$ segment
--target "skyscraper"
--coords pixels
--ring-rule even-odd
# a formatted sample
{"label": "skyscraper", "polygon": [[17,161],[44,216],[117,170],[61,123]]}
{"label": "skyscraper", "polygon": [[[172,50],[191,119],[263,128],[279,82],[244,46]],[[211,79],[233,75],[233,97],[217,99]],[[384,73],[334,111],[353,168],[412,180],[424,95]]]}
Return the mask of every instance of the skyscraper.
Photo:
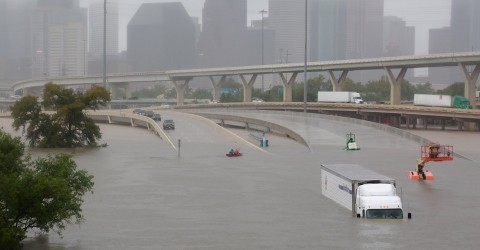
{"label": "skyscraper", "polygon": [[[90,1],[89,10],[89,42],[88,40],[89,47],[89,56],[94,59],[102,58],[103,54],[104,21],[104,2],[101,0]],[[107,8],[106,43],[106,55],[117,55],[119,51],[119,9],[118,2],[110,0],[107,3]]]}
{"label": "skyscraper", "polygon": [[340,60],[346,58],[346,8],[347,0],[317,0],[310,2],[310,13],[311,18],[310,33],[310,55],[309,57],[311,61],[319,61]]}
{"label": "skyscraper", "polygon": [[304,50],[305,45],[304,40],[305,14],[305,6],[303,1],[281,0],[269,0],[269,28],[275,31],[275,42],[277,51],[288,51],[289,55],[289,62],[294,63],[303,62],[304,58]]}
{"label": "skyscraper", "polygon": [[86,9],[79,8],[79,0],[39,0],[37,7],[33,13],[31,21],[32,33],[32,68],[33,76],[51,76],[74,75],[82,75],[85,70],[85,54],[86,56],[85,42],[87,38],[87,16]]}
{"label": "skyscraper", "polygon": [[30,54],[31,50],[30,41],[30,13],[33,8],[32,4],[32,0],[0,0],[0,79],[0,83],[10,83],[31,77],[31,61]]}
{"label": "skyscraper", "polygon": [[474,50],[480,50],[480,16],[477,11],[480,11],[480,1],[476,0],[452,0],[451,19],[452,50],[452,52],[466,52]]}
{"label": "skyscraper", "polygon": [[127,29],[127,59],[133,71],[155,71],[191,68],[194,64],[195,46],[195,27],[190,17],[181,2],[172,2],[170,3],[146,3],[142,5],[128,24]]}
{"label": "skyscraper", "polygon": [[202,18],[202,24],[203,26],[198,45],[199,63],[201,67],[236,66],[245,64],[246,60],[245,52],[246,48],[247,16],[247,0],[205,0]]}
{"label": "skyscraper", "polygon": [[346,59],[381,57],[382,55],[383,41],[383,37],[382,33],[383,29],[383,0],[347,0],[347,6],[346,15],[347,19],[346,32]]}

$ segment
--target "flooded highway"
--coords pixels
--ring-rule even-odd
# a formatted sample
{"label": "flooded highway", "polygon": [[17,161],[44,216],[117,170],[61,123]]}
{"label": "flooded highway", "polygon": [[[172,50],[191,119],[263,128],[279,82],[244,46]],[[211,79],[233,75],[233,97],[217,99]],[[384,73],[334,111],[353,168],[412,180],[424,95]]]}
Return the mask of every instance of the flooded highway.
{"label": "flooded highway", "polygon": [[[32,232],[24,244],[24,249],[74,250],[99,249],[405,249],[478,249],[480,242],[478,234],[480,195],[477,189],[480,172],[478,151],[471,148],[480,137],[478,132],[458,139],[458,132],[445,136],[445,132],[435,131],[418,132],[429,139],[441,138],[451,144],[459,144],[459,152],[465,155],[450,162],[429,163],[426,168],[435,174],[436,180],[431,182],[411,181],[407,178],[407,171],[415,168],[415,161],[419,156],[420,144],[407,138],[368,126],[317,117],[304,117],[278,113],[270,114],[253,112],[238,114],[279,123],[307,137],[309,148],[287,138],[269,135],[269,148],[258,148],[245,131],[234,129],[226,130],[205,119],[190,115],[167,112],[162,113],[162,119],[175,119],[176,129],[165,132],[174,143],[181,139],[181,154],[150,131],[144,129],[113,125],[101,125],[103,136],[102,141],[108,144],[107,148],[74,151],[74,157],[79,167],[86,169],[95,177],[94,193],[86,196],[83,211],[86,220],[80,225],[68,226],[62,237],[57,235],[37,236]],[[349,211],[321,195],[320,164],[358,163],[395,179],[404,201],[404,210],[413,214],[412,220],[369,220],[353,218]],[[360,150],[353,152],[344,151],[345,133],[355,132]],[[225,152],[239,146],[244,156],[236,158],[227,158]],[[2,124],[5,128],[12,122],[2,118]],[[33,150],[34,155],[44,151]]]}

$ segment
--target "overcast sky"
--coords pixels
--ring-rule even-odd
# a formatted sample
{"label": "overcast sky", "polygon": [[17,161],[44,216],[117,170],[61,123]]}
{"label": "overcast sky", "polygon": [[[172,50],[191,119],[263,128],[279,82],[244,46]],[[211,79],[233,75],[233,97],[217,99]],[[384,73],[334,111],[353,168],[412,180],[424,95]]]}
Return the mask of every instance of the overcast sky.
{"label": "overcast sky", "polygon": [[[416,27],[416,54],[428,54],[428,30],[432,28],[440,28],[450,25],[450,12],[451,0],[385,0],[385,15],[397,16],[402,18],[406,21],[408,25]],[[151,2],[173,2],[178,0],[117,0],[120,5],[120,39],[119,43],[121,51],[126,49],[126,27],[129,21],[142,3]],[[248,20],[257,19],[261,17],[258,12],[263,9],[268,10],[268,0],[248,0]],[[201,18],[202,10],[205,0],[180,0],[183,4],[190,15]],[[85,7],[89,0],[82,0]],[[304,0],[292,0],[303,4]]]}

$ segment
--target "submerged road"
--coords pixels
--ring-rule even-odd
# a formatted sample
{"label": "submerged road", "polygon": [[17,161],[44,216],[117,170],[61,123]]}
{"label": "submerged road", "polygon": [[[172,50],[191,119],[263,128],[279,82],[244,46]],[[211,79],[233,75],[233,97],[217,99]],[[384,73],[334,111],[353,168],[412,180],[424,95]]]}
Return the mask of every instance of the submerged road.
{"label": "submerged road", "polygon": [[[420,144],[408,138],[368,126],[318,117],[305,117],[279,113],[242,112],[237,114],[275,122],[292,129],[306,138],[310,148],[287,138],[269,135],[269,147],[262,149],[252,145],[245,130],[224,129],[200,117],[168,111],[162,113],[162,119],[170,118],[175,120],[177,129],[166,132],[172,141],[181,140],[181,157],[177,158],[178,152],[150,132],[143,129],[112,125],[102,125],[103,141],[110,145],[106,148],[73,152],[78,165],[95,176],[95,193],[87,196],[83,208],[86,221],[79,226],[71,226],[66,229],[62,238],[54,234],[38,238],[33,234],[26,240],[24,249],[296,249],[477,249],[480,244],[478,233],[480,194],[476,188],[480,175],[479,158],[467,147],[463,147],[465,158],[457,157],[454,161],[426,164],[438,179],[428,182],[407,180],[407,171],[415,168],[415,161],[419,154]],[[404,210],[413,214],[412,220],[365,220],[351,217],[350,212],[321,195],[320,165],[324,163],[357,163],[396,179],[404,200]],[[345,133],[355,133],[361,150],[353,152],[344,151]],[[245,156],[235,158],[225,158],[226,151],[233,147],[240,147]],[[466,140],[479,141],[479,133],[470,135]],[[44,153],[34,150],[34,155]]]}

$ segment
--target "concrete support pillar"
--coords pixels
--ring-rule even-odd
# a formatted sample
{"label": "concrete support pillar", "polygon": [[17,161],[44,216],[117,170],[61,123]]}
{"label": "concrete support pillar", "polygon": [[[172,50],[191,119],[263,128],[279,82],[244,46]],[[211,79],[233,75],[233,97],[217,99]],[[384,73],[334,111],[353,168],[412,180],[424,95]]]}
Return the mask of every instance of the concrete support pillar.
{"label": "concrete support pillar", "polygon": [[423,120],[423,125],[425,130],[427,130],[428,126],[428,120],[425,118],[421,119]]}
{"label": "concrete support pillar", "polygon": [[188,79],[182,84],[178,84],[176,80],[172,80],[172,81],[175,86],[175,87],[177,94],[177,105],[183,105],[184,103],[185,95],[185,91],[188,86],[190,79]]}
{"label": "concrete support pillar", "polygon": [[441,130],[445,130],[446,123],[445,119],[442,119],[441,122]]}
{"label": "concrete support pillar", "polygon": [[343,70],[341,74],[339,79],[337,79],[333,71],[332,70],[328,70],[333,89],[333,91],[342,91],[342,87],[343,83],[345,80],[349,71],[347,70]]}
{"label": "concrete support pillar", "polygon": [[480,71],[480,65],[476,65],[471,73],[469,73],[467,69],[467,65],[464,63],[459,63],[459,66],[464,77],[465,83],[465,85],[464,96],[469,99],[469,100],[471,104],[474,109],[476,108],[476,84],[479,77]]}
{"label": "concrete support pillar", "polygon": [[406,117],[406,128],[409,129],[410,129],[410,125],[411,119],[410,117]]}
{"label": "concrete support pillar", "polygon": [[221,95],[221,86],[223,85],[225,81],[227,76],[221,76],[220,81],[217,83],[214,78],[213,76],[209,76],[209,77],[214,88],[214,100],[219,101],[220,101]]}
{"label": "concrete support pillar", "polygon": [[282,81],[283,87],[284,87],[283,96],[283,101],[286,102],[292,102],[292,87],[298,74],[298,72],[294,72],[290,78],[288,79],[286,79],[285,75],[282,73],[278,73]]}
{"label": "concrete support pillar", "polygon": [[387,67],[384,67],[384,68],[386,72],[387,78],[389,82],[391,87],[390,94],[391,94],[390,101],[391,105],[400,105],[401,103],[401,83],[407,71],[407,68],[401,68],[401,69],[397,77],[395,77],[393,73],[391,68]]}
{"label": "concrete support pillar", "polygon": [[251,102],[252,100],[252,95],[253,85],[255,82],[258,74],[253,74],[251,78],[247,81],[244,75],[240,75],[241,80],[242,80],[244,91],[244,102]]}
{"label": "concrete support pillar", "polygon": [[412,129],[416,129],[417,119],[416,118],[412,118]]}

